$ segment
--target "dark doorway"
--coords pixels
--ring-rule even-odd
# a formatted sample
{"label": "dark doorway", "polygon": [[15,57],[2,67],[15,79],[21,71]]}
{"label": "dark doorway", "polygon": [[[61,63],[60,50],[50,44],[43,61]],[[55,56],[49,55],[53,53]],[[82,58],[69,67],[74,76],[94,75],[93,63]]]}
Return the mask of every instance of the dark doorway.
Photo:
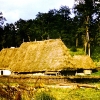
{"label": "dark doorway", "polygon": [[3,75],[3,71],[1,71],[1,75]]}

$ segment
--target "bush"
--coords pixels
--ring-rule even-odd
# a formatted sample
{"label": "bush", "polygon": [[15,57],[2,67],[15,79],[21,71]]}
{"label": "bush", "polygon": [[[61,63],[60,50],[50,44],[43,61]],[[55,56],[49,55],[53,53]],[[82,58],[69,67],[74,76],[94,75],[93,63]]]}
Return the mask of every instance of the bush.
{"label": "bush", "polygon": [[41,92],[37,94],[36,93],[35,100],[56,100],[53,96],[48,93],[47,93],[43,91]]}
{"label": "bush", "polygon": [[99,53],[100,51],[100,47],[97,46],[93,48],[94,50],[92,52],[91,58],[96,62],[100,62],[100,53]]}
{"label": "bush", "polygon": [[70,50],[74,52],[78,51],[77,50],[77,49],[74,45],[73,48],[72,46]]}

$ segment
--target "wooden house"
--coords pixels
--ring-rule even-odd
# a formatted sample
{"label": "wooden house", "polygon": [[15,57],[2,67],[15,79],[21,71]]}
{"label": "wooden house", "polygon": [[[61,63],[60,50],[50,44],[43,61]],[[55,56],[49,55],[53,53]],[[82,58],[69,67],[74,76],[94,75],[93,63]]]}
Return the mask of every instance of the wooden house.
{"label": "wooden house", "polygon": [[[0,53],[0,68],[7,68],[11,70],[13,72],[19,74],[29,74],[44,73],[44,74],[48,72],[50,75],[51,71],[52,73],[56,72],[58,72],[54,75],[58,75],[57,73],[61,73],[61,75],[75,75],[76,72],[79,73],[78,71],[81,71],[82,69],[82,72],[90,74],[89,70],[91,69],[91,70],[95,68],[95,64],[93,64],[93,61],[87,65],[84,61],[87,59],[84,57],[83,56],[84,60],[83,61],[81,60],[81,63],[80,61],[79,59],[75,59],[78,57],[72,57],[69,52],[69,50],[64,44],[61,39],[48,39],[50,40],[38,41],[30,42],[26,42],[22,43],[20,47],[19,48],[15,48],[3,49]],[[90,62],[90,59],[89,61],[86,62]]]}

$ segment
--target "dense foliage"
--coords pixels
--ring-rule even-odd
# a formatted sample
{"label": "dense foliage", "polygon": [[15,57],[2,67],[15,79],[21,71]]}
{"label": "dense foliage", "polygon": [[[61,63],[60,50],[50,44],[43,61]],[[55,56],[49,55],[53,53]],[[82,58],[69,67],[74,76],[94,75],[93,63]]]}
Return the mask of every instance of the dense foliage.
{"label": "dense foliage", "polygon": [[[95,1],[93,3],[93,0],[75,0],[76,1],[76,5],[75,3],[73,10],[75,16],[71,17],[70,18],[71,10],[73,9],[70,9],[66,6],[62,6],[58,9],[60,10],[54,9],[52,9],[47,12],[48,13],[43,13],[39,12],[36,17],[35,19],[31,19],[27,20],[20,19],[16,22],[13,24],[6,24],[3,29],[1,27],[0,30],[0,49],[14,46],[15,47],[19,47],[20,45],[23,41],[25,42],[38,40],[51,39],[61,38],[63,40],[67,47],[81,47],[86,49],[86,50],[90,48],[91,47],[91,54],[94,49],[95,46],[99,46],[100,40],[100,4]],[[84,52],[88,53],[87,51]],[[86,48],[84,47],[87,46]],[[2,20],[1,18],[0,20]],[[88,46],[89,48],[87,48]],[[79,2],[80,1],[82,2]]]}

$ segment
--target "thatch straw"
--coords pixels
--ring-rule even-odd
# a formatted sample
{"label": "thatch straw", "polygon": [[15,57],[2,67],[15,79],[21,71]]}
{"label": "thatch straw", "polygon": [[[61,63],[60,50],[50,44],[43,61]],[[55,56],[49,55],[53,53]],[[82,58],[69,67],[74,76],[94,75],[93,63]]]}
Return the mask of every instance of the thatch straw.
{"label": "thatch straw", "polygon": [[22,43],[20,47],[18,48],[3,49],[0,53],[0,68],[2,69],[4,68],[12,70],[10,71],[23,72],[41,71],[52,71],[65,70],[70,69],[70,70],[74,69],[74,70],[78,68],[88,69],[92,69],[96,67],[92,60],[89,56],[75,56],[72,58],[73,57],[69,54],[69,50],[68,49],[61,40],[62,39],[49,39],[51,40],[40,41],[30,42],[26,42]]}
{"label": "thatch straw", "polygon": [[27,42],[22,44],[16,53],[16,54],[12,62],[10,63],[9,68],[14,71],[30,71],[28,72],[35,71],[40,71],[44,70],[55,71],[68,68],[69,66],[70,68],[74,67],[74,66],[71,61],[72,59],[71,55],[70,55],[68,50],[62,41],[59,39],[53,40],[54,39],[50,40],[41,41],[31,42]]}
{"label": "thatch straw", "polygon": [[77,69],[81,69],[79,68],[86,69],[95,69],[96,67],[96,66],[92,59],[87,55],[75,55],[74,57],[73,55],[73,60],[75,64]]}
{"label": "thatch straw", "polygon": [[6,49],[2,49],[0,53],[0,69],[4,69],[8,68],[8,67],[10,63],[13,59],[14,55],[15,55],[17,50],[19,49],[15,48],[10,48],[8,49],[7,47]]}

